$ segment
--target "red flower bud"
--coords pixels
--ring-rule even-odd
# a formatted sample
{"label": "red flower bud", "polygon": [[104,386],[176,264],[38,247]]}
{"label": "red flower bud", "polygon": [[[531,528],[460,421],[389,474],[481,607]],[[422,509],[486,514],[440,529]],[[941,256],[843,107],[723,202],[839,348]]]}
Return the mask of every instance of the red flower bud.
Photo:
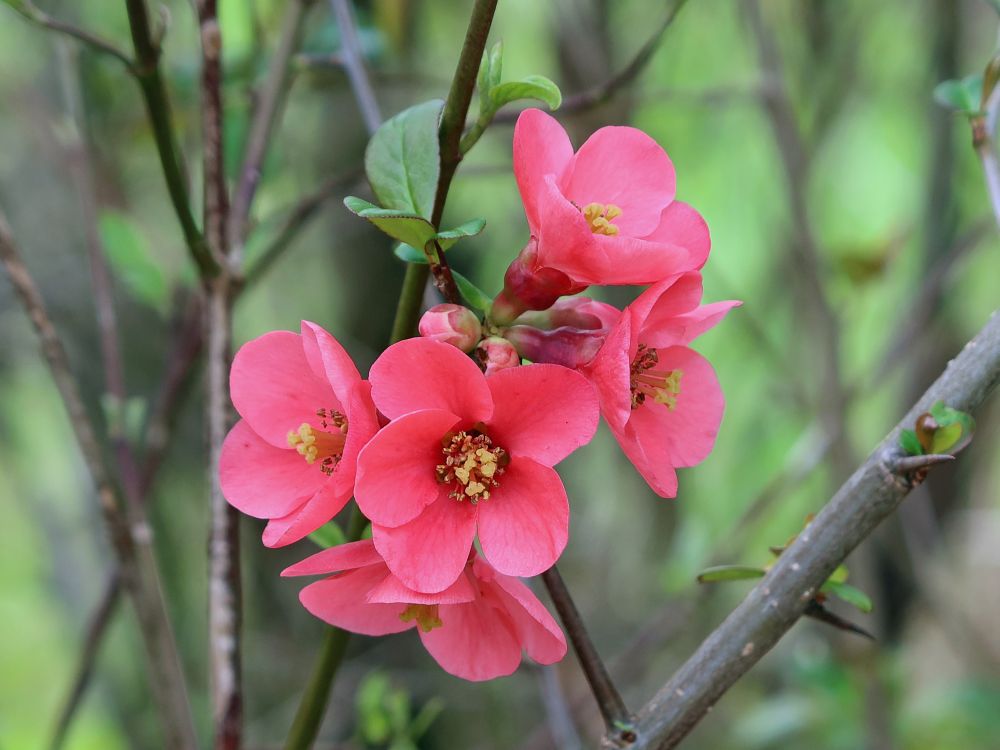
{"label": "red flower bud", "polygon": [[510,323],[523,312],[529,310],[545,310],[552,306],[560,297],[578,293],[588,286],[574,282],[567,274],[553,268],[537,266],[537,242],[533,236],[530,241],[507,269],[504,279],[504,288],[494,301],[490,316],[492,321],[501,325]]}
{"label": "red flower bud", "polygon": [[468,308],[454,304],[438,304],[426,311],[419,321],[418,329],[421,336],[454,346],[464,352],[471,352],[481,338],[482,330],[480,322],[475,314]]}
{"label": "red flower bud", "polygon": [[557,364],[573,369],[583,366],[592,360],[604,342],[607,330],[587,330],[569,327],[562,327],[551,330],[542,330],[526,325],[516,325],[504,331],[504,337],[516,347],[521,356],[534,362]]}
{"label": "red flower bud", "polygon": [[521,364],[521,358],[513,344],[503,338],[492,336],[481,341],[476,348],[473,356],[487,376],[499,370],[517,366]]}

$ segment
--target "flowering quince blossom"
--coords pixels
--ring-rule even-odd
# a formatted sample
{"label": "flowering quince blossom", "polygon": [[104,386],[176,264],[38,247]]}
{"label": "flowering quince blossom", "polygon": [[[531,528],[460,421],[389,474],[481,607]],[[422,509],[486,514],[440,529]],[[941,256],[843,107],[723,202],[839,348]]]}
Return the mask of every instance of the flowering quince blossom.
{"label": "flowering quince blossom", "polygon": [[545,309],[560,296],[578,292],[590,285],[651,284],[677,272],[700,268],[707,258],[711,244],[707,224],[693,207],[674,199],[676,182],[673,165],[664,150],[650,137],[636,128],[617,126],[600,128],[575,153],[566,133],[554,118],[534,108],[522,112],[514,130],[514,168],[532,239],[506,273],[505,286],[494,305],[493,320],[508,324],[520,311]]}
{"label": "flowering quince blossom", "polygon": [[552,566],[565,546],[568,534],[568,502],[561,479],[552,466],[590,440],[596,429],[599,408],[596,393],[584,377],[569,369],[546,364],[511,367],[486,377],[470,359],[448,344],[417,338],[393,344],[371,367],[372,396],[379,411],[391,420],[360,452],[355,495],[360,508],[372,522],[374,544],[395,576],[406,586],[419,592],[438,593],[452,585],[464,569],[477,529],[483,554],[495,569],[508,576],[535,576]]}
{"label": "flowering quince blossom", "polygon": [[250,516],[270,519],[262,539],[267,546],[276,547],[297,541],[325,523],[343,508],[353,494],[358,452],[379,429],[369,384],[363,381],[347,353],[331,335],[317,325],[303,321],[300,335],[285,331],[270,332],[245,344],[236,354],[230,374],[231,398],[242,419],[233,427],[223,443],[220,461],[220,485],[228,502]]}
{"label": "flowering quince blossom", "polygon": [[629,460],[658,495],[673,498],[677,492],[676,468],[692,466],[704,460],[712,449],[723,415],[724,399],[715,372],[707,360],[685,345],[720,322],[730,309],[742,303],[727,301],[698,306],[702,295],[701,275],[694,271],[665,279],[646,290],[623,311],[594,358],[579,370],[591,380],[600,395],[601,412]]}
{"label": "flowering quince blossom", "polygon": [[551,664],[562,659],[567,649],[563,633],[547,610],[521,581],[498,572],[472,550],[454,582],[438,593],[428,594],[414,591],[392,573],[370,539],[326,549],[284,570],[283,576],[336,574],[303,588],[299,598],[308,611],[330,624],[355,633],[376,636],[416,629],[427,651],[447,672],[468,680],[481,681],[511,674],[518,668],[523,650],[538,663]]}

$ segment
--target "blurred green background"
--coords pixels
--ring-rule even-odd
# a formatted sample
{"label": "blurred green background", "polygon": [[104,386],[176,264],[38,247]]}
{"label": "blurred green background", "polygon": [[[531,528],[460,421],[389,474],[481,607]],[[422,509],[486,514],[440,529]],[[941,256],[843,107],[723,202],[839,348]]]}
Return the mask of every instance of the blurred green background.
{"label": "blurred green background", "polygon": [[[693,577],[710,563],[762,564],[816,510],[997,306],[1000,252],[967,122],[932,102],[935,83],[981,71],[996,47],[998,14],[982,0],[764,0],[757,27],[740,1],[691,0],[641,74],[606,103],[561,117],[577,144],[601,125],[628,123],[646,130],[668,149],[678,172],[678,196],[700,208],[712,229],[713,252],[705,271],[706,300],[741,298],[746,304],[695,345],[715,363],[728,406],[715,453],[701,466],[683,471],[677,501],[656,499],[605,432],[561,465],[573,508],[570,542],[560,567],[630,706],[638,708],[742,597],[749,583],[699,590]],[[875,645],[805,620],[717,705],[684,746],[715,749],[988,750],[1000,747],[1000,411],[995,402],[979,416],[979,433],[958,463],[941,469],[848,561],[852,581],[875,599],[872,616],[832,606],[878,636]],[[96,420],[108,426],[86,250],[87,217],[71,176],[73,131],[79,127],[92,159],[98,228],[114,272],[128,390],[125,430],[134,439],[153,405],[195,276],[170,207],[138,90],[117,63],[36,28],[0,6],[0,199],[53,314]],[[113,565],[91,484],[32,332],[6,281],[0,283],[0,749],[46,747],[76,668],[88,621]],[[345,178],[266,276],[239,299],[235,319],[237,343],[308,318],[333,331],[365,370],[385,344],[403,271],[386,238],[342,208],[342,195],[367,191],[357,177],[366,136],[346,75],[327,59],[340,45],[328,5],[318,1],[310,12],[303,58],[264,172],[248,256],[260,255],[299,199],[336,174]],[[512,677],[473,686],[442,673],[410,633],[385,639],[354,638],[321,734],[323,747],[526,748],[595,747],[601,724],[573,656],[547,671],[527,664]],[[297,604],[299,581],[278,579],[278,571],[316,549],[308,540],[275,552],[259,545],[260,522],[244,518],[246,735],[250,748],[280,747],[319,648],[322,625]],[[669,4],[637,0],[500,0],[491,39],[503,39],[505,79],[543,73],[570,95],[601,83],[623,68],[665,16]],[[207,491],[201,398],[195,377],[177,410],[175,434],[149,497],[157,551],[202,735],[207,741],[206,585]],[[383,114],[446,93],[471,4],[440,0],[372,0],[357,6],[363,44]],[[455,248],[452,263],[492,294],[528,234],[511,169],[510,123],[494,125],[458,170],[444,224],[485,217],[487,231]],[[160,742],[132,610],[119,605],[66,748],[157,748]],[[252,101],[275,45],[285,0],[224,0],[226,147],[232,170],[239,162]],[[164,63],[197,203],[199,136],[197,32],[189,3],[169,0]],[[129,46],[124,6],[116,0],[61,1],[43,8]],[[786,94],[802,139],[800,168],[787,171],[796,143],[774,128],[773,107]],[[824,288],[839,341],[840,373],[831,373],[814,280]],[[819,263],[812,278],[800,262],[803,240],[815,242]],[[768,39],[775,40],[781,69],[760,60]],[[624,305],[632,292],[616,289],[604,299]]]}

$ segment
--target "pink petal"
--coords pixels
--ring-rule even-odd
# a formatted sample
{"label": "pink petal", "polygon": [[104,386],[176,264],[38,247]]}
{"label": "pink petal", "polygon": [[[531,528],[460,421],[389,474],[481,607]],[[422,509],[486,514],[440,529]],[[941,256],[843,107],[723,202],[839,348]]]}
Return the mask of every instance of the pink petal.
{"label": "pink petal", "polygon": [[538,575],[553,565],[565,547],[568,536],[569,512],[568,501],[562,481],[555,470],[524,457],[515,457],[507,467],[491,497],[479,505],[479,536],[483,554],[493,567],[504,574],[524,577]]}
{"label": "pink petal", "polygon": [[526,456],[546,466],[557,464],[578,447],[589,442],[596,430],[599,412],[597,395],[584,376],[558,365],[534,364],[499,371],[487,379],[494,403],[494,412],[488,426],[491,438],[513,455]]}
{"label": "pink petal", "polygon": [[692,268],[700,269],[705,263],[710,253],[711,243],[709,228],[699,212],[688,204],[680,201],[673,201],[662,211],[659,224],[652,232],[644,237],[648,241],[673,245],[687,249],[691,257]]}
{"label": "pink petal", "polygon": [[668,277],[652,285],[635,299],[628,307],[637,323],[638,341],[652,345],[645,333],[671,328],[676,317],[695,309],[701,301],[703,290],[701,273],[693,271]]}
{"label": "pink petal", "polygon": [[595,237],[580,210],[572,205],[559,190],[554,176],[548,174],[537,188],[537,208],[540,223],[536,232],[538,245],[536,263],[539,267],[556,269],[571,277],[572,281],[585,285],[601,283],[602,268],[595,265],[594,255]]}
{"label": "pink petal", "polygon": [[309,612],[331,625],[356,633],[373,636],[378,636],[401,632],[414,627],[414,622],[404,622],[400,617],[405,607],[399,604],[370,604],[365,599],[368,592],[389,574],[383,565],[372,565],[311,584],[300,591],[300,600]]}
{"label": "pink petal", "polygon": [[614,222],[624,236],[641,237],[653,231],[659,223],[661,213],[673,199],[675,192],[675,175],[672,163],[663,148],[646,133],[632,127],[613,126],[602,128],[593,133],[573,157],[560,182],[561,191],[570,199],[582,207],[590,203],[613,204],[622,209],[622,213]]}
{"label": "pink petal", "polygon": [[348,431],[341,460],[336,464],[331,480],[338,489],[350,495],[354,493],[359,453],[371,440],[379,430],[378,418],[371,396],[371,385],[366,381],[359,381],[349,390],[345,404],[346,409],[345,414],[348,419]]}
{"label": "pink petal", "polygon": [[364,515],[380,526],[400,526],[412,521],[437,499],[442,491],[442,485],[436,480],[435,467],[442,461],[441,440],[460,420],[451,412],[439,410],[427,410],[405,415],[387,425],[370,440],[359,455],[355,492],[358,504]]}
{"label": "pink petal", "polygon": [[341,404],[346,404],[350,390],[361,378],[356,366],[344,348],[334,337],[321,327],[308,321],[302,321],[301,325],[303,349],[310,366],[317,377],[328,381]]}
{"label": "pink petal", "polygon": [[688,344],[695,338],[718,324],[732,308],[742,305],[741,301],[723,301],[701,306],[665,321],[660,325],[647,321],[647,327],[640,335],[642,342],[657,348]]}
{"label": "pink petal", "polygon": [[469,579],[468,574],[462,573],[453,584],[443,591],[435,594],[420,593],[407,587],[394,575],[390,575],[368,594],[367,600],[372,603],[438,604],[455,604],[473,601],[476,597],[476,591]]}
{"label": "pink petal", "polygon": [[539,222],[538,202],[539,195],[547,175],[560,176],[572,157],[573,149],[567,134],[555,119],[537,109],[528,109],[521,113],[515,126],[513,141],[513,160],[514,170],[529,226],[533,234],[537,233]]}
{"label": "pink petal", "polygon": [[306,360],[300,335],[285,331],[273,331],[244,344],[234,358],[230,376],[231,397],[238,412],[263,439],[277,447],[287,447],[287,433],[305,423],[315,424],[316,412],[319,408],[340,409],[340,404],[327,381],[316,376]]}
{"label": "pink petal", "polygon": [[320,489],[327,479],[318,465],[310,465],[294,450],[277,448],[261,439],[245,420],[240,420],[230,431],[223,443],[220,459],[220,479],[222,491],[228,502],[244,513],[259,518],[275,518],[285,516],[297,509]]}
{"label": "pink petal", "polygon": [[422,338],[413,338],[391,345],[373,364],[370,371],[373,399],[379,411],[390,419],[415,411],[433,409],[445,410],[471,422],[487,420],[492,412],[492,401],[483,374],[470,358],[453,346]]}
{"label": "pink petal", "polygon": [[270,520],[263,533],[262,540],[265,546],[273,548],[285,546],[300,540],[330,520],[343,509],[351,497],[351,493],[338,492],[331,478],[326,480],[314,495],[298,508],[285,516]]}
{"label": "pink petal", "polygon": [[437,500],[412,521],[402,526],[389,527],[373,524],[373,538],[375,545],[396,577],[408,588],[425,593],[438,593],[452,585],[464,569],[476,531],[477,506],[449,498],[446,490],[442,489]]}
{"label": "pink petal", "polygon": [[632,314],[627,311],[610,331],[597,355],[582,371],[595,387],[599,396],[601,413],[611,426],[623,427],[631,414],[631,402],[630,379],[632,333]]}
{"label": "pink petal", "polygon": [[513,627],[505,615],[480,599],[472,603],[440,606],[438,613],[443,625],[428,632],[418,631],[425,648],[444,670],[455,676],[472,681],[482,681],[512,674],[521,663],[521,646],[514,635]]}
{"label": "pink petal", "polygon": [[515,578],[496,573],[492,583],[482,585],[485,590],[489,590],[504,608],[511,619],[517,637],[524,649],[533,660],[541,664],[550,664],[560,661],[567,653],[567,644],[563,632],[549,612],[525,584]]}
{"label": "pink petal", "polygon": [[589,249],[588,267],[597,280],[590,282],[605,285],[617,285],[632,284],[639,285],[654,284],[671,275],[693,269],[695,264],[687,250],[680,246],[663,243],[656,243],[619,234],[615,236],[593,235],[595,247]]}
{"label": "pink petal", "polygon": [[714,445],[724,410],[724,399],[714,370],[706,359],[686,346],[659,350],[659,365],[664,370],[678,369],[683,372],[676,408],[672,411],[649,400],[634,411],[623,432],[616,435],[626,454],[653,489],[664,498],[676,495],[676,479],[673,468],[696,465],[706,458]]}
{"label": "pink petal", "polygon": [[[325,549],[303,560],[288,567],[280,573],[282,577],[327,574],[355,569],[368,566],[381,565],[384,561],[377,551],[371,539],[346,543]],[[384,574],[389,573],[385,569]]]}

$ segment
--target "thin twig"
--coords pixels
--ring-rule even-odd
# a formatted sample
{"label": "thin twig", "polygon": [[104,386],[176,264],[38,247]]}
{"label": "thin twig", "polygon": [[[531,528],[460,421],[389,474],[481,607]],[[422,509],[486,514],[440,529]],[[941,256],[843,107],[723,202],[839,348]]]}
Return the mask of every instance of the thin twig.
{"label": "thin twig", "polygon": [[105,632],[111,621],[120,598],[121,580],[119,571],[116,567],[109,575],[104,587],[101,597],[90,618],[81,650],[81,654],[68,695],[60,711],[49,746],[50,750],[59,750],[64,744],[72,721],[87,689]]}
{"label": "thin twig", "polygon": [[679,743],[732,684],[769,651],[805,611],[819,587],[852,550],[873,532],[877,525],[896,509],[914,485],[893,475],[892,467],[901,456],[899,433],[938,400],[962,411],[973,412],[981,405],[1000,380],[1000,314],[994,313],[981,331],[950,364],[886,438],[844,484],[814,520],[781,555],[766,576],[639,713],[634,750],[669,750]]}
{"label": "thin twig", "polygon": [[362,50],[351,5],[349,0],[330,0],[330,5],[334,14],[339,32],[342,51],[340,59],[349,79],[360,113],[370,136],[381,125],[382,117],[364,62]]}
{"label": "thin twig", "polygon": [[231,424],[228,381],[232,342],[233,268],[228,237],[229,203],[224,167],[222,83],[222,39],[217,12],[217,0],[199,0],[198,9],[202,53],[201,92],[205,207],[204,212],[205,235],[214,256],[220,259],[221,272],[214,275],[202,273],[206,296],[205,318],[207,415],[209,451],[210,523],[208,565],[209,646],[214,735],[214,747],[218,750],[238,750],[242,741],[242,696],[240,652],[241,602],[239,555],[238,511],[226,501],[221,489],[219,471],[222,444]]}
{"label": "thin twig", "polygon": [[543,701],[549,732],[554,745],[562,750],[579,750],[581,744],[566,697],[559,680],[559,675],[555,665],[548,665],[537,670],[541,696]]}
{"label": "thin twig", "polygon": [[43,352],[70,418],[75,437],[96,487],[104,521],[122,572],[124,584],[135,608],[146,651],[151,689],[162,719],[166,746],[170,748],[195,748],[195,734],[181,666],[163,596],[152,546],[152,533],[142,508],[121,502],[105,466],[99,441],[70,368],[67,356],[46,309],[44,302],[17,249],[4,215],[0,211],[0,259],[37,333]]}
{"label": "thin twig", "polygon": [[998,117],[1000,117],[1000,86],[995,86],[985,105],[984,112],[970,118],[973,146],[977,153],[983,170],[990,205],[998,227],[1000,229],[1000,161],[997,154],[995,142]]}
{"label": "thin twig", "polygon": [[632,727],[633,719],[590,638],[571,596],[557,568],[553,566],[541,576],[562,622],[589,684],[605,724],[607,736],[617,743],[629,744],[635,737]]}
{"label": "thin twig", "polygon": [[77,40],[96,52],[113,57],[123,64],[129,72],[133,72],[133,61],[126,52],[107,40],[86,30],[60,20],[51,16],[35,6],[30,0],[20,0],[20,2],[8,5],[15,11],[31,22],[41,27],[60,33]]}
{"label": "thin twig", "polygon": [[[589,89],[565,97],[559,109],[560,114],[576,113],[588,110],[603,104],[622,92],[635,81],[648,64],[659,46],[667,30],[673,23],[687,0],[675,0],[660,24],[627,64],[619,71],[602,82]],[[516,110],[507,110],[497,114],[492,122],[511,124],[515,122],[520,112]]]}
{"label": "thin twig", "polygon": [[236,265],[241,265],[243,248],[249,229],[249,215],[260,179],[263,162],[275,128],[279,122],[290,87],[292,68],[290,62],[299,45],[307,12],[314,0],[291,0],[287,5],[277,46],[251,123],[238,184],[235,188],[229,222],[229,239],[233,243],[232,262]]}
{"label": "thin twig", "polygon": [[183,157],[174,130],[170,103],[159,62],[161,49],[152,32],[145,0],[125,0],[131,34],[136,54],[133,73],[140,86],[172,205],[180,223],[190,255],[203,275],[211,276],[218,272],[219,267],[195,221],[191,208]]}

